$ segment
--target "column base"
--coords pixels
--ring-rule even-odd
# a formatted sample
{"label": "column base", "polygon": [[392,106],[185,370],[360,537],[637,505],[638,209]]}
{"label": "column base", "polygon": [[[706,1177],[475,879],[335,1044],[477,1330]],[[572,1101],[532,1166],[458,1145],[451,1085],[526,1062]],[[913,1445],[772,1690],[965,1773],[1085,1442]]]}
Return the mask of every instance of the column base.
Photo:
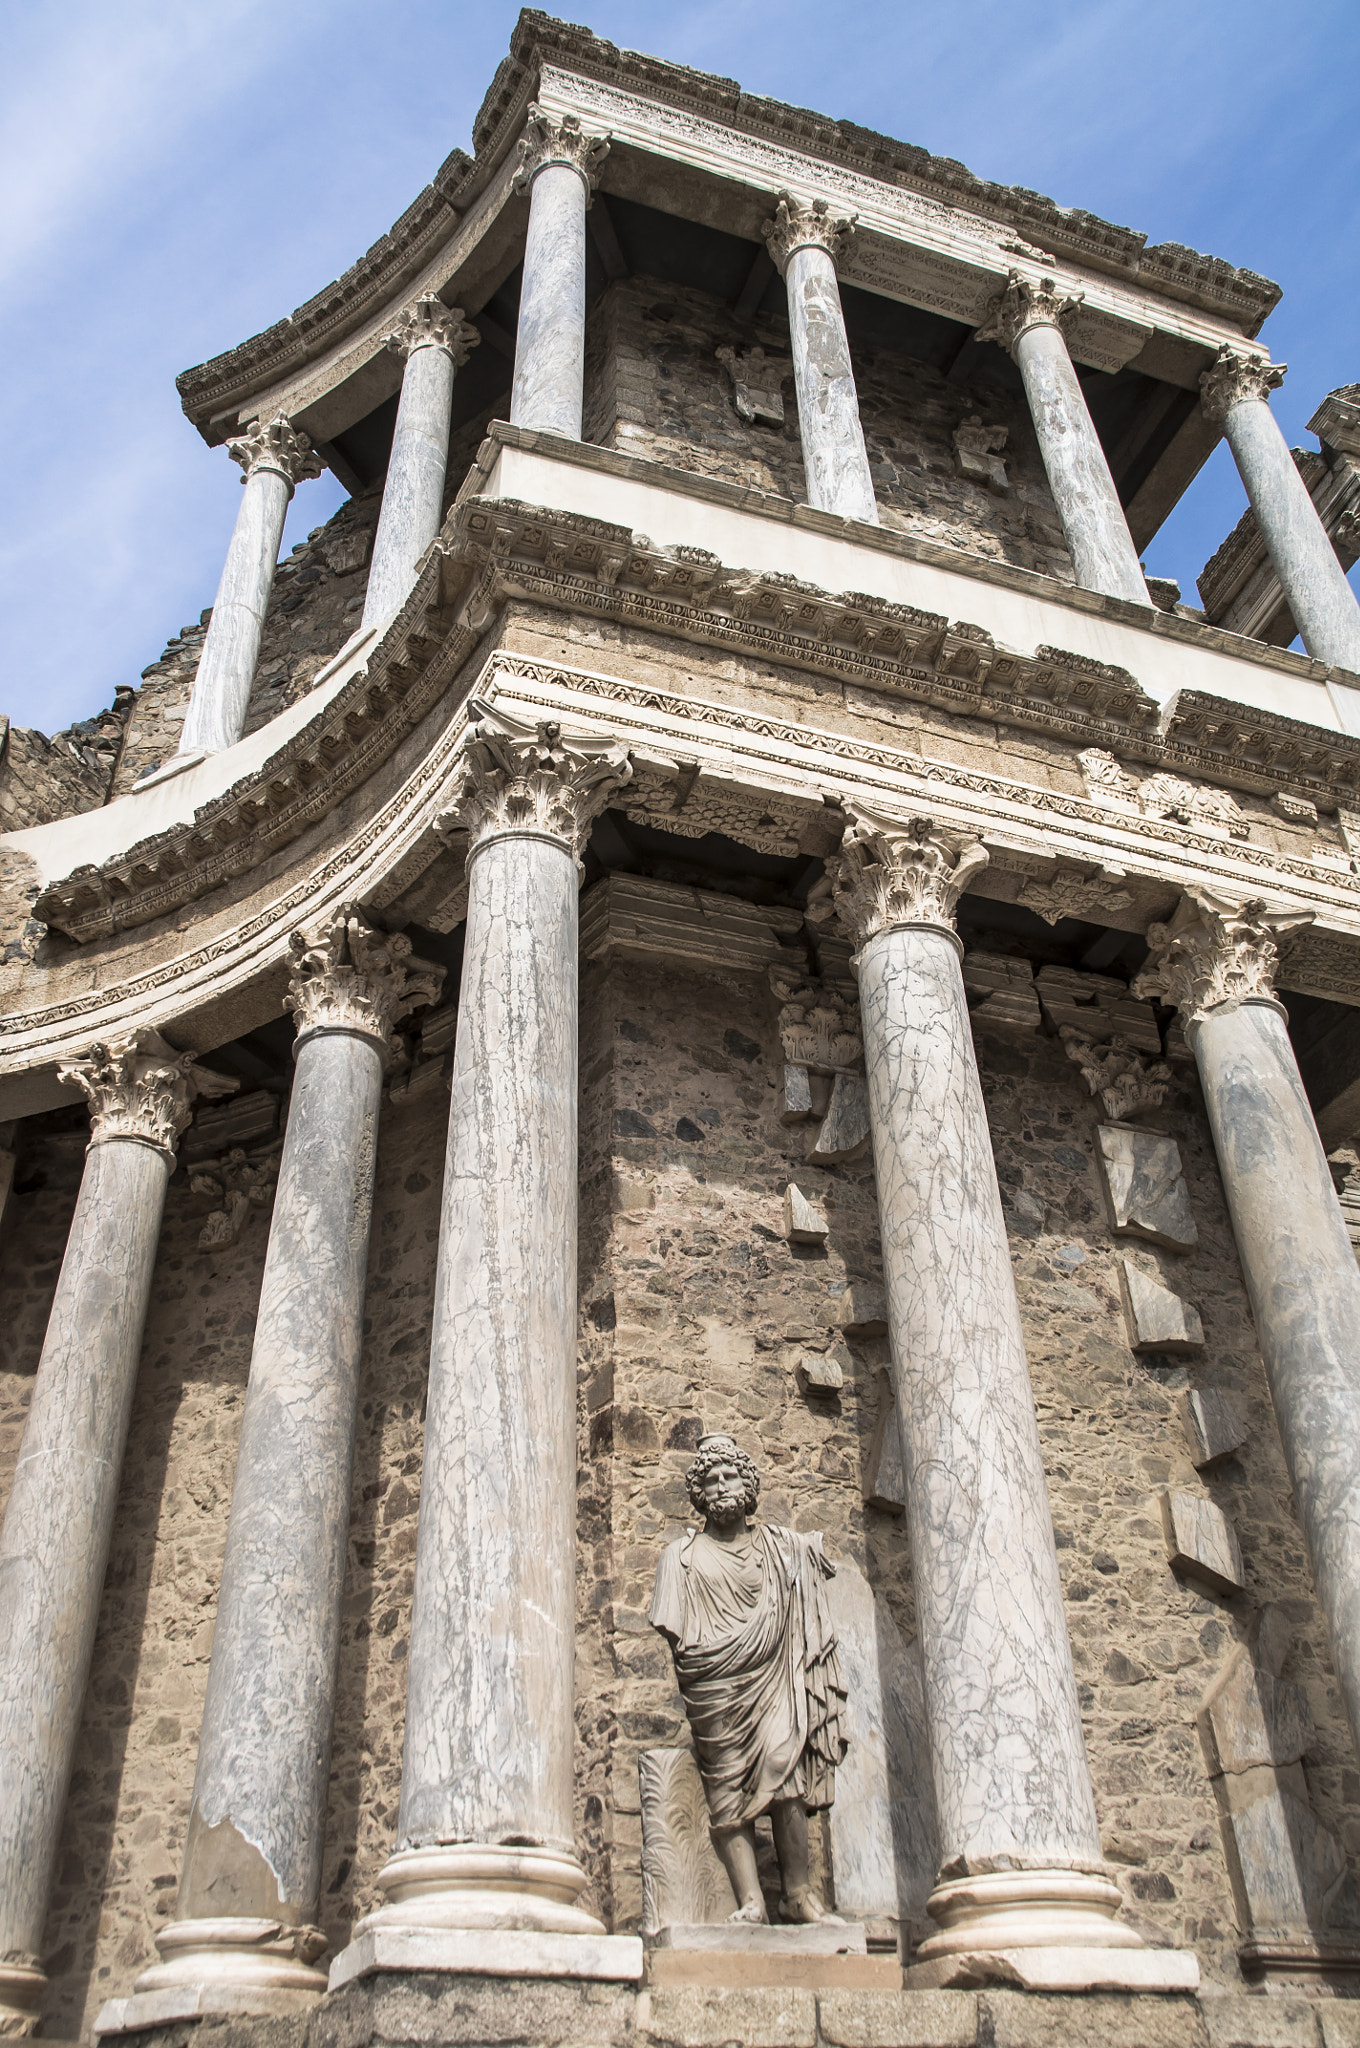
{"label": "column base", "polygon": [[0,1964],[0,2038],[15,2038],[29,2035],[37,2031],[40,2021],[39,2004],[47,1983],[46,1974],[35,1960],[32,1964],[11,1959]]}
{"label": "column base", "polygon": [[426,1930],[495,1930],[596,1937],[605,1936],[604,1924],[575,1903],[589,1880],[571,1853],[532,1846],[460,1843],[431,1845],[396,1851],[377,1879],[388,1901],[360,1923],[355,1936],[372,1929],[415,1928]]}
{"label": "column base", "polygon": [[207,2015],[278,2016],[309,2009],[327,1991],[326,1971],[313,1966],[327,1944],[316,1927],[286,1927],[276,1920],[228,1917],[171,1923],[155,1939],[163,1959],[141,1974],[130,1998],[110,2000],[100,2011],[94,2030],[97,2035],[125,2033]]}
{"label": "column base", "polygon": [[1035,1947],[953,1953],[933,1962],[910,1964],[902,1974],[907,1991],[948,1989],[969,1990],[992,1986],[1053,1993],[1074,1992],[1195,1993],[1200,1981],[1197,1957],[1191,1951],[1147,1949],[1102,1949],[1086,1947]]}
{"label": "column base", "polygon": [[637,1984],[644,1974],[644,1948],[639,1937],[547,1933],[535,1931],[375,1925],[376,1914],[358,1928],[354,1940],[336,1956],[330,1971],[330,1990],[375,1974],[435,1972],[456,1975],[590,1979]]}
{"label": "column base", "polygon": [[1194,1991],[1199,1983],[1198,1961],[1190,1951],[1149,1950],[1135,1930],[1115,1918],[1123,1901],[1117,1885],[1095,1870],[1059,1869],[985,1872],[937,1885],[926,1906],[940,1928],[921,1943],[903,1979],[909,1989],[974,1988],[987,1984],[1011,1985],[1035,1991],[1118,1990],[1153,1992]]}

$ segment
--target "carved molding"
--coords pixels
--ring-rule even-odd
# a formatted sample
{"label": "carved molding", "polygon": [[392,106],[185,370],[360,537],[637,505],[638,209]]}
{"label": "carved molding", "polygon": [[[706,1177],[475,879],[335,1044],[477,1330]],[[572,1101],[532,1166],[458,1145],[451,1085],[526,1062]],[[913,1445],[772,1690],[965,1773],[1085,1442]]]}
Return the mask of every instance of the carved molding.
{"label": "carved molding", "polygon": [[282,1005],[294,1015],[299,1039],[322,1030],[358,1033],[375,1038],[386,1052],[392,1049],[393,1026],[414,1007],[437,1000],[446,970],[413,956],[411,941],[402,933],[386,933],[372,925],[359,905],[349,903],[311,934],[295,932],[289,941],[290,980]]}
{"label": "carved molding", "polygon": [[320,477],[323,466],[307,435],[292,426],[288,419],[280,414],[267,423],[257,421],[242,436],[227,441],[228,456],[243,467],[243,484],[258,472],[271,469],[284,477],[291,491],[299,481]]}
{"label": "carved molding", "polygon": [[565,165],[578,172],[586,186],[587,194],[593,193],[604,161],[610,150],[608,135],[593,135],[584,131],[579,116],[569,112],[557,119],[536,102],[528,107],[526,128],[518,144],[519,165],[511,182],[515,193],[526,194],[539,171],[553,164]]}
{"label": "carved molding", "polygon": [[93,1045],[85,1056],[59,1065],[58,1079],[81,1089],[89,1103],[92,1145],[123,1139],[146,1143],[174,1157],[179,1137],[191,1121],[193,1104],[198,1097],[213,1099],[235,1092],[240,1082],[199,1065],[194,1054],[176,1052],[155,1029],[147,1027],[120,1038]]}
{"label": "carved molding", "polygon": [[1078,1065],[1092,1095],[1099,1095],[1105,1114],[1113,1121],[1122,1121],[1162,1106],[1173,1083],[1172,1069],[1163,1061],[1150,1062],[1129,1040],[1118,1035],[1097,1046],[1074,1026],[1063,1026],[1058,1033],[1069,1059]]}
{"label": "carved molding", "polygon": [[450,355],[456,368],[464,364],[471,349],[481,342],[480,332],[467,321],[460,307],[448,307],[434,294],[426,294],[404,310],[384,340],[386,349],[407,359],[418,350],[425,347],[440,347]]}
{"label": "carved molding", "polygon": [[789,260],[798,249],[809,246],[821,248],[836,262],[844,255],[856,230],[856,216],[833,214],[828,199],[819,197],[806,204],[786,191],[779,193],[774,217],[764,222],[762,228],[769,252],[781,276],[786,275]]}
{"label": "carved molding", "polygon": [[1032,281],[1012,269],[1005,290],[988,301],[985,319],[973,338],[978,341],[993,341],[1012,355],[1021,336],[1035,326],[1045,325],[1055,327],[1066,337],[1073,321],[1084,303],[1084,294],[1065,295],[1051,276]]}
{"label": "carved molding", "polygon": [[770,986],[780,1006],[778,1020],[784,1063],[804,1067],[820,1072],[857,1071],[863,1067],[863,1046],[858,1004],[852,994],[840,992],[825,982],[780,963],[768,968]]}
{"label": "carved molding", "polygon": [[1273,999],[1280,960],[1279,942],[1311,922],[1315,913],[1304,909],[1271,909],[1262,899],[1241,899],[1199,887],[1187,892],[1170,922],[1152,924],[1146,933],[1152,961],[1132,982],[1132,993],[1138,998],[1153,998],[1179,1007],[1182,1026],[1199,1021],[1224,1003]]}
{"label": "carved molding", "polygon": [[475,702],[468,706],[475,720],[469,727],[453,801],[436,823],[443,835],[469,834],[469,857],[490,838],[521,830],[558,838],[577,861],[590,828],[613,792],[631,780],[633,770],[627,747],[612,736],[586,731],[569,731],[556,721],[536,721],[532,726]]}
{"label": "carved molding", "polygon": [[1219,347],[1214,363],[1200,375],[1203,411],[1210,422],[1221,425],[1232,405],[1248,401],[1268,403],[1270,392],[1282,385],[1288,365],[1273,364],[1266,358],[1235,349],[1227,343]]}
{"label": "carved molding", "polygon": [[836,915],[860,948],[880,932],[904,925],[930,925],[953,933],[957,903],[970,881],[988,865],[989,855],[974,835],[919,814],[899,820],[852,798],[844,805],[851,822],[844,836],[841,854],[828,862],[827,877]]}
{"label": "carved molding", "polygon": [[1121,870],[1102,869],[1098,875],[1089,878],[1076,873],[1060,874],[1048,882],[1028,881],[1023,885],[1016,899],[1021,906],[1033,911],[1052,926],[1066,918],[1115,923],[1133,907],[1134,897],[1118,885],[1125,878]]}

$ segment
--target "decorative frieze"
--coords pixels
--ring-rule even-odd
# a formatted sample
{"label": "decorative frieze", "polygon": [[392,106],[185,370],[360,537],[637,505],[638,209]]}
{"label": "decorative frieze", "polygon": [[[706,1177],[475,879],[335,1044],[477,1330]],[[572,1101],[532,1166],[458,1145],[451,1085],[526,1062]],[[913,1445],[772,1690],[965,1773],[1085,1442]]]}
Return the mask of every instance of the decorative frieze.
{"label": "decorative frieze", "polygon": [[309,934],[294,933],[289,943],[290,979],[283,1006],[294,1014],[299,1037],[318,1031],[345,1031],[375,1038],[386,1051],[392,1047],[394,1025],[414,1007],[437,1000],[444,978],[444,969],[414,957],[410,940],[402,933],[385,933],[371,924],[358,904],[349,904],[336,913],[325,926]]}
{"label": "decorative frieze", "polygon": [[489,839],[505,833],[528,832],[561,840],[577,860],[593,823],[612,793],[630,780],[633,772],[627,748],[610,735],[582,731],[569,734],[557,721],[539,721],[530,725],[484,706],[472,706],[480,714],[469,727],[453,801],[437,822],[442,834],[468,833],[470,859]]}
{"label": "decorative frieze", "polygon": [[1310,923],[1314,913],[1301,909],[1270,909],[1263,899],[1241,900],[1200,887],[1186,893],[1171,922],[1149,926],[1150,963],[1132,984],[1133,993],[1178,1006],[1185,1026],[1225,1003],[1273,999],[1280,958],[1279,941]]}
{"label": "decorative frieze", "polygon": [[790,258],[798,249],[811,246],[823,249],[835,262],[844,254],[856,229],[856,217],[834,214],[827,198],[819,197],[805,203],[787,192],[780,192],[774,217],[764,223],[762,229],[770,255],[781,275],[785,274]]}
{"label": "decorative frieze", "polygon": [[1058,1033],[1069,1059],[1079,1067],[1091,1095],[1098,1095],[1107,1116],[1115,1123],[1162,1107],[1173,1081],[1171,1069],[1163,1060],[1150,1063],[1127,1038],[1116,1035],[1105,1044],[1097,1045],[1072,1025],[1064,1025]]}
{"label": "decorative frieze", "polygon": [[283,476],[292,490],[298,482],[320,477],[323,466],[307,435],[294,427],[286,417],[280,414],[267,423],[257,421],[242,435],[227,441],[227,451],[231,459],[243,467],[243,484],[260,471],[272,470]]}
{"label": "decorative frieze", "polygon": [[1212,423],[1221,424],[1232,405],[1248,401],[1268,402],[1270,392],[1280,387],[1287,372],[1287,365],[1272,364],[1266,356],[1253,354],[1224,344],[1219,347],[1214,363],[1200,375],[1203,411]]}
{"label": "decorative frieze", "polygon": [[87,1055],[58,1066],[58,1079],[79,1087],[89,1103],[92,1146],[120,1139],[137,1141],[164,1151],[173,1159],[180,1136],[190,1122],[195,1098],[212,1099],[235,1092],[240,1082],[199,1065],[193,1053],[179,1053],[153,1028],[141,1028],[122,1038],[93,1045]]}
{"label": "decorative frieze", "polygon": [[1247,839],[1251,825],[1234,798],[1224,790],[1190,782],[1164,770],[1142,780],[1128,773],[1106,749],[1085,749],[1078,756],[1086,787],[1093,801],[1118,810],[1136,810],[1145,817],[1171,820],[1200,829],[1223,830],[1233,839]]}
{"label": "decorative frieze", "polygon": [[827,864],[835,913],[860,947],[879,932],[900,925],[932,925],[953,932],[957,903],[971,882],[988,864],[989,856],[975,835],[919,815],[897,820],[853,798],[844,804],[850,823],[839,855]]}
{"label": "decorative frieze", "polygon": [[526,129],[518,144],[519,165],[512,182],[516,193],[526,194],[536,175],[550,165],[565,165],[580,174],[588,193],[593,193],[610,146],[608,136],[586,133],[578,115],[569,112],[557,118],[535,102],[528,108]]}
{"label": "decorative frieze", "polygon": [[1016,900],[1022,907],[1032,910],[1052,926],[1067,918],[1115,924],[1133,908],[1132,894],[1118,885],[1124,879],[1122,870],[1103,868],[1095,877],[1073,872],[1060,873],[1047,882],[1032,880],[1023,885]]}
{"label": "decorative frieze", "polygon": [[385,348],[406,359],[421,348],[438,347],[448,353],[457,368],[466,362],[470,350],[480,344],[481,334],[465,317],[461,308],[447,306],[434,294],[421,297],[401,313],[393,329],[385,338]]}
{"label": "decorative frieze", "polygon": [[1051,276],[1032,281],[1012,269],[1005,290],[988,301],[986,315],[974,338],[979,341],[993,341],[1012,354],[1021,336],[1032,327],[1040,325],[1054,326],[1066,335],[1084,302],[1084,294],[1066,295]]}

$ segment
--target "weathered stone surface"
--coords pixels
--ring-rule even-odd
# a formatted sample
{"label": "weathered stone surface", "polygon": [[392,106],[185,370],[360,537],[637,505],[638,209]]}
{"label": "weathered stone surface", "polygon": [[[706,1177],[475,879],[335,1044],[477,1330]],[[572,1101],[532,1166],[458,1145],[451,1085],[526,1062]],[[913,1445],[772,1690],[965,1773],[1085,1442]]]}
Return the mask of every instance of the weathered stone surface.
{"label": "weathered stone surface", "polygon": [[1183,1175],[1179,1149],[1174,1139],[1122,1126],[1100,1125],[1098,1136],[1102,1181],[1113,1228],[1183,1252],[1193,1249],[1199,1240]]}
{"label": "weathered stone surface", "polygon": [[1235,1532],[1221,1510],[1210,1500],[1183,1492],[1170,1491],[1162,1495],[1161,1506],[1167,1552],[1172,1566],[1220,1593],[1241,1592],[1245,1583],[1240,1549]]}
{"label": "weathered stone surface", "polygon": [[838,1991],[821,1994],[818,2001],[820,2034],[830,2048],[971,2048],[977,2036],[978,2002],[974,1994],[963,1992]]}
{"label": "weathered stone surface", "polygon": [[845,1383],[845,1371],[840,1356],[833,1350],[825,1352],[804,1352],[800,1358],[797,1369],[802,1382],[812,1392],[828,1394],[839,1392]]}
{"label": "weathered stone surface", "polygon": [[685,1749],[643,1751],[638,1760],[642,1832],[643,1933],[650,1934],[670,1925],[692,1926],[725,1922],[737,1908],[732,1886],[712,1843],[707,1802],[693,1751]]}
{"label": "weathered stone surface", "polygon": [[1214,1389],[1193,1389],[1182,1396],[1180,1405],[1183,1421],[1192,1446],[1191,1459],[1197,1469],[1205,1469],[1240,1449],[1248,1440],[1249,1432],[1234,1404],[1228,1397]]}
{"label": "weathered stone surface", "polygon": [[1198,1313],[1193,1307],[1125,1256],[1120,1260],[1120,1277],[1131,1350],[1187,1353],[1203,1349],[1203,1329]]}
{"label": "weathered stone surface", "polygon": [[1040,1027],[1041,1015],[1031,962],[975,948],[965,954],[962,972],[974,1025],[989,1029],[1033,1031]]}
{"label": "weathered stone surface", "polygon": [[864,1076],[838,1072],[834,1077],[828,1109],[806,1154],[809,1165],[827,1165],[855,1160],[867,1155],[871,1144],[868,1095]]}
{"label": "weathered stone surface", "polygon": [[713,1990],[675,1986],[651,1992],[649,2003],[637,2016],[641,2038],[672,2048],[726,2048],[726,2043],[741,2042],[743,2048],[813,2048],[816,2036],[816,1999],[810,1990],[771,1991]]}
{"label": "weathered stone surface", "polygon": [[811,1199],[796,1185],[791,1183],[785,1190],[784,1205],[784,1235],[791,1243],[824,1244],[828,1235],[828,1226],[824,1209],[815,1199]]}
{"label": "weathered stone surface", "polygon": [[863,1338],[887,1335],[887,1297],[882,1283],[856,1280],[848,1284],[841,1296],[836,1310],[836,1326],[849,1336]]}
{"label": "weathered stone surface", "polygon": [[902,1514],[906,1501],[901,1442],[890,1373],[885,1371],[878,1375],[879,1412],[870,1446],[865,1479],[865,1498],[868,1503],[887,1512]]}
{"label": "weathered stone surface", "polygon": [[1117,977],[1046,964],[1035,978],[1034,986],[1046,1021],[1056,1030],[1071,1028],[1093,1043],[1102,1044],[1117,1036],[1126,1041],[1136,1052],[1157,1058],[1163,1050],[1151,1003],[1131,997],[1127,983]]}

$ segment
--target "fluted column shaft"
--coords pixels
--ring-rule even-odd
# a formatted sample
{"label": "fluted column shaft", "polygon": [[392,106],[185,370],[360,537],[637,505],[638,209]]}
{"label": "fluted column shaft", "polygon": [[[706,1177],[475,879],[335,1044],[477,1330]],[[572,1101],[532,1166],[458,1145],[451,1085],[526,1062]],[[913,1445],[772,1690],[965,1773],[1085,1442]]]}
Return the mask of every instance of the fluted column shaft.
{"label": "fluted column shaft", "polygon": [[1238,903],[1197,890],[1169,925],[1153,925],[1148,934],[1152,960],[1137,989],[1178,1003],[1199,1071],[1228,1207],[1333,1659],[1356,1748],[1360,1755],[1360,1275],[1289,1037],[1285,1013],[1271,995],[1278,959],[1278,939],[1306,918],[1270,913],[1262,902]]}
{"label": "fluted column shaft", "polygon": [[1060,295],[1049,278],[1035,285],[1013,272],[1009,287],[989,305],[988,318],[976,338],[993,340],[1010,351],[1020,370],[1040,452],[1073,565],[1077,586],[1147,606],[1150,600],[1124,512],[1067,346],[1064,329],[1082,301]]}
{"label": "fluted column shaft", "polygon": [[198,1080],[208,1094],[234,1087],[196,1067],[147,1030],[62,1069],[91,1099],[92,1138],[46,1333],[0,1539],[0,2033],[30,2032],[44,1986],[40,1948],[73,1755],[82,1714],[164,1205],[178,1133],[187,1123]]}
{"label": "fluted column shaft", "polygon": [[365,627],[384,618],[404,601],[415,581],[417,563],[438,534],[443,506],[455,372],[480,338],[457,308],[447,308],[439,299],[427,296],[406,312],[388,339],[388,347],[405,356],[406,362],[361,622]]}
{"label": "fluted column shaft", "polygon": [[242,498],[199,663],[178,750],[179,754],[222,751],[236,743],[243,730],[288,507],[297,480],[320,475],[320,464],[307,438],[281,417],[228,444],[228,453],[245,468]]}
{"label": "fluted column shaft", "polygon": [[410,940],[376,932],[352,906],[309,939],[294,937],[288,1006],[297,1018],[296,1068],[259,1303],[176,1916],[157,1938],[162,1960],[141,1975],[132,2000],[114,2002],[101,2016],[101,2031],[152,2026],[204,2013],[281,2013],[306,2005],[326,1990],[326,1971],[312,1967],[325,1945],[317,1926],[346,1553],[379,1105],[392,1023],[406,1008],[437,993],[441,972],[410,960]]}
{"label": "fluted column shaft", "polygon": [[1201,379],[1206,414],[1223,426],[1265,546],[1308,654],[1321,662],[1360,674],[1360,607],[1269,404],[1269,392],[1282,382],[1286,368],[1224,347],[1213,367]]}
{"label": "fluted column shaft", "polygon": [[836,258],[855,229],[852,219],[833,217],[825,200],[805,206],[782,193],[774,219],[764,224],[768,247],[786,282],[797,402],[808,502],[818,509],[875,524],[880,523],[867,455],[836,272]]}
{"label": "fluted column shaft", "polygon": [[529,193],[530,207],[521,290],[510,417],[512,425],[551,431],[579,440],[582,434],[585,338],[586,210],[609,142],[584,134],[575,116],[554,119],[535,105],[531,107],[514,188]]}

